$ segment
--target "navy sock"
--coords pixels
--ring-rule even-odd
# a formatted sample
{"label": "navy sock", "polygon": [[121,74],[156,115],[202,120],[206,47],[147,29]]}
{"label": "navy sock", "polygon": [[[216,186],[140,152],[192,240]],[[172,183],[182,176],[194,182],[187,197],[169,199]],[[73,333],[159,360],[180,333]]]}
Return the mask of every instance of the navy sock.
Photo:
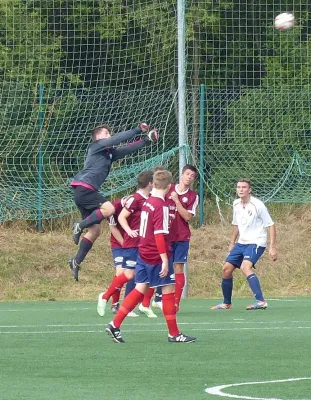
{"label": "navy sock", "polygon": [[156,289],[154,301],[157,302],[161,302],[162,300],[162,287],[159,287]]}
{"label": "navy sock", "polygon": [[227,279],[223,278],[222,281],[222,290],[224,298],[224,303],[227,304],[231,304],[232,300],[233,282],[233,278],[229,278]]}
{"label": "navy sock", "polygon": [[247,280],[252,291],[257,301],[264,301],[263,295],[261,289],[260,283],[258,277],[254,274],[252,274],[247,277]]}
{"label": "navy sock", "polygon": [[91,213],[88,217],[81,221],[79,223],[81,230],[82,230],[91,226],[95,224],[99,224],[104,218],[104,217],[99,209],[97,209]]}
{"label": "navy sock", "polygon": [[128,281],[126,285],[125,290],[124,299],[135,287],[135,278],[134,278],[129,281]]}
{"label": "navy sock", "polygon": [[86,238],[84,236],[80,242],[79,248],[76,256],[75,257],[75,261],[80,265],[85,258],[88,253],[91,249],[93,245],[93,243],[89,240]]}

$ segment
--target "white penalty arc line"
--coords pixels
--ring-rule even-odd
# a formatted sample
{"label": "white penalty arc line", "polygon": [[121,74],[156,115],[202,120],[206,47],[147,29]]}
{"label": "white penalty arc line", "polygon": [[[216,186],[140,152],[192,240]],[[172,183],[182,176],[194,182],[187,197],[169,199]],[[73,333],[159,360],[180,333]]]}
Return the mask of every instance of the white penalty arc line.
{"label": "white penalty arc line", "polygon": [[[257,397],[237,395],[232,394],[228,393],[224,393],[222,390],[227,388],[239,386],[254,385],[260,384],[279,383],[298,381],[307,380],[311,380],[311,377],[303,377],[301,378],[291,378],[279,380],[263,381],[247,382],[232,384],[223,385],[206,388],[205,391],[206,393],[223,397],[233,398],[237,399],[256,400],[299,400],[297,399],[286,399],[261,397]],[[301,400],[311,400],[311,399],[298,399]]]}

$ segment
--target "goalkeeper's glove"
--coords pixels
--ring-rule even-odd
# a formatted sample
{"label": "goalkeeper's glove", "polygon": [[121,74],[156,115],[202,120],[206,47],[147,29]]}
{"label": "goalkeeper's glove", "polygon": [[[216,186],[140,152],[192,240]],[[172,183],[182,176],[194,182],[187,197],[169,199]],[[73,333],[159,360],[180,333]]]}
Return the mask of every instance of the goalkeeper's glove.
{"label": "goalkeeper's glove", "polygon": [[145,137],[146,142],[151,143],[156,143],[158,141],[159,135],[157,130],[156,129],[152,129]]}
{"label": "goalkeeper's glove", "polygon": [[148,132],[150,128],[148,124],[144,122],[139,125],[141,126],[139,126],[142,132]]}

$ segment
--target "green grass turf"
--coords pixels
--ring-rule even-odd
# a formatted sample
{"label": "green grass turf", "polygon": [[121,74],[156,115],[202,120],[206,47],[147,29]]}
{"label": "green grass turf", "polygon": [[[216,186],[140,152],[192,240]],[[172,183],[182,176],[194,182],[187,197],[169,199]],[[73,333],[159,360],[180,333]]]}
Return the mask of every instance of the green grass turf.
{"label": "green grass turf", "polygon": [[[190,344],[172,344],[167,342],[167,332],[164,320],[158,311],[158,319],[149,319],[144,316],[126,319],[122,329],[125,344],[114,344],[104,331],[105,324],[110,321],[112,315],[109,309],[103,319],[96,314],[96,302],[46,302],[24,303],[0,303],[0,391],[2,400],[55,400],[84,400],[113,399],[132,400],[148,399],[216,400],[222,397],[206,393],[205,389],[212,386],[246,382],[275,380],[304,377],[311,377],[310,349],[311,337],[311,298],[270,300],[268,310],[246,311],[247,299],[235,300],[233,310],[213,311],[209,308],[218,301],[188,299],[183,301],[178,320],[183,333],[198,336],[198,342]],[[271,399],[311,399],[311,380],[228,387],[222,391],[240,396]]]}

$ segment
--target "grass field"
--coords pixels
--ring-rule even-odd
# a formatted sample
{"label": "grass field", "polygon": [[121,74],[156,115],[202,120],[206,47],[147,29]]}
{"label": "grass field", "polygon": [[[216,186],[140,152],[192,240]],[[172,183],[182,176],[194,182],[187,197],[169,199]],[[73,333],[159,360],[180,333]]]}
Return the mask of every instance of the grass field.
{"label": "grass field", "polygon": [[[191,299],[184,300],[178,318],[183,333],[198,336],[198,342],[189,344],[168,344],[166,326],[162,317],[158,312],[158,318],[153,320],[142,315],[138,318],[126,319],[122,331],[126,344],[114,344],[104,331],[105,325],[111,319],[110,309],[103,319],[96,314],[96,302],[13,302],[0,303],[0,399],[5,400],[83,400],[113,399],[132,400],[146,399],[151,400],[167,399],[172,400],[217,400],[222,392],[223,398],[250,399],[311,400],[311,365],[310,361],[311,325],[311,298],[270,299],[268,310],[244,311],[249,302],[245,299],[234,300],[234,309],[226,311],[211,311],[210,307],[215,304],[215,300]],[[247,383],[243,385],[210,389],[216,386],[240,384]],[[255,382],[278,381],[271,383],[257,383]]]}

